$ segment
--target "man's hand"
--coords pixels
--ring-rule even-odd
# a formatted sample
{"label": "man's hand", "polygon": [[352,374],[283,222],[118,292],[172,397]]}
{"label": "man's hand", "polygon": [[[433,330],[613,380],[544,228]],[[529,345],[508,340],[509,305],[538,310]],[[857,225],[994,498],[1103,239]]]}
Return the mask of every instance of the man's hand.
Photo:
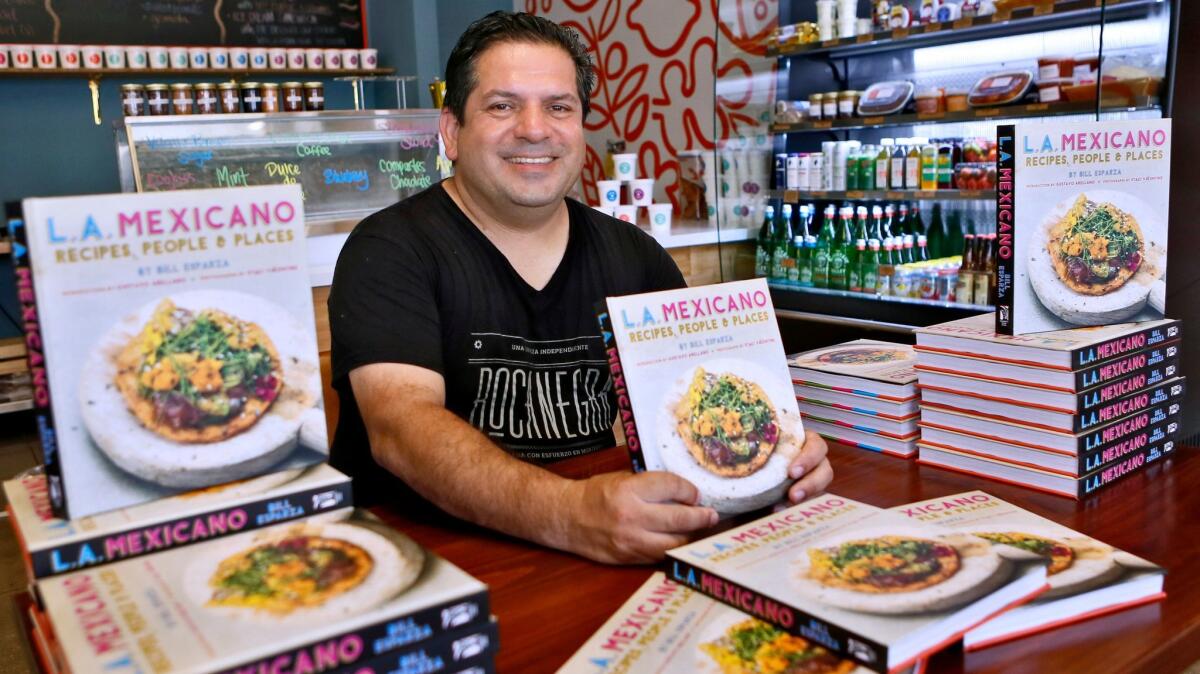
{"label": "man's hand", "polygon": [[567,546],[571,551],[594,560],[609,563],[649,563],[661,560],[666,550],[685,544],[691,539],[687,534],[713,526],[719,519],[714,509],[695,506],[700,495],[696,487],[683,478],[671,473],[653,471],[637,474],[613,472],[570,483],[569,515],[566,519],[570,529]]}
{"label": "man's hand", "polygon": [[823,438],[813,431],[806,431],[804,443],[789,467],[789,476],[797,481],[788,489],[788,500],[794,504],[815,496],[823,492],[833,478],[833,470],[826,456],[828,448]]}

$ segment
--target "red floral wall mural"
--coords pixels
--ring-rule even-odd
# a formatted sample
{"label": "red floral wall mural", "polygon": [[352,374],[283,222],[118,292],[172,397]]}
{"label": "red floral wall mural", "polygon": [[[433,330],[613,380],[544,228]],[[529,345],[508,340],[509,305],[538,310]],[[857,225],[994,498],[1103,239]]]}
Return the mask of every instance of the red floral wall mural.
{"label": "red floral wall mural", "polygon": [[[764,40],[777,24],[778,0],[514,0],[514,9],[541,15],[575,29],[587,44],[597,70],[598,82],[591,94],[592,112],[585,121],[589,145],[582,178],[583,195],[589,203],[597,203],[596,182],[605,178],[604,162],[608,141],[624,140],[627,152],[639,153],[639,175],[656,179],[656,200],[677,202],[678,152],[685,150],[715,150],[726,138],[763,136],[773,94],[774,61],[764,59]],[[720,78],[719,94],[714,104],[714,80]]]}

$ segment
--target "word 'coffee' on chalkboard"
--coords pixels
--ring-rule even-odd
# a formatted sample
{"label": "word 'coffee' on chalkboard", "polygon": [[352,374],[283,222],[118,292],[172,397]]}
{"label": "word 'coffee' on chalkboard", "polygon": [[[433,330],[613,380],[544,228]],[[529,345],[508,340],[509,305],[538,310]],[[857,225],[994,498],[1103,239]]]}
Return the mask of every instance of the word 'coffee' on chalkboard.
{"label": "word 'coffee' on chalkboard", "polygon": [[364,46],[365,24],[362,0],[151,0],[140,2],[128,0],[0,0],[0,42],[80,44],[277,46],[359,48]]}

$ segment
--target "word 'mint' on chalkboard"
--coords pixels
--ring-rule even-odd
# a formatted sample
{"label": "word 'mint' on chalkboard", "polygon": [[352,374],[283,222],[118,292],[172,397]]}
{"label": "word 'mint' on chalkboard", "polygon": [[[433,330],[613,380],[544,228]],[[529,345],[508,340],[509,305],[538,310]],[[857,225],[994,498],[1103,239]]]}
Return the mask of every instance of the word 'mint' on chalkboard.
{"label": "word 'mint' on chalkboard", "polygon": [[131,0],[0,0],[0,42],[80,44],[276,46],[362,48],[365,44],[364,0],[155,0],[142,2]]}

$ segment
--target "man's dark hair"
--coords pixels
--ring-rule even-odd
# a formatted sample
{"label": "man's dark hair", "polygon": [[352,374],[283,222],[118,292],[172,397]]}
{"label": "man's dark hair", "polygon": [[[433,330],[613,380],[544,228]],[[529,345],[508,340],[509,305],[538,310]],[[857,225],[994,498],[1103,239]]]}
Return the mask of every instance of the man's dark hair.
{"label": "man's dark hair", "polygon": [[450,109],[460,124],[465,123],[465,106],[468,97],[477,85],[476,64],[482,53],[492,45],[507,42],[522,42],[558,46],[565,50],[574,63],[576,74],[577,94],[581,102],[583,117],[588,114],[590,107],[589,93],[595,82],[595,75],[591,59],[584,44],[574,31],[542,17],[520,12],[497,10],[473,22],[461,36],[450,54],[446,67],[446,89],[444,105]]}

